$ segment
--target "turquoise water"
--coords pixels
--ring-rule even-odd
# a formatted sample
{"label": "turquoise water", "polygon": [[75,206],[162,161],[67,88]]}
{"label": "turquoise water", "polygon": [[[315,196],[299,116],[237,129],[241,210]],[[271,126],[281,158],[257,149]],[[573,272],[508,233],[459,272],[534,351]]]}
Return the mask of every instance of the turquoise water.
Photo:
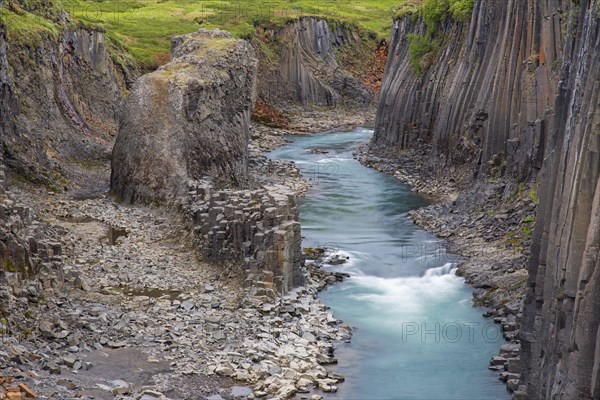
{"label": "turquoise water", "polygon": [[[444,251],[443,243],[407,220],[407,211],[426,205],[424,200],[395,179],[362,166],[352,155],[353,150],[372,135],[372,130],[359,128],[354,131],[294,137],[294,143],[271,152],[269,157],[295,161],[314,185],[300,204],[304,247],[324,247],[337,254],[349,258],[346,264],[325,267],[350,273],[352,278],[323,292],[321,298],[332,310],[336,317],[353,327],[352,342],[336,346],[336,357],[339,361],[335,369],[346,377],[346,382],[339,385],[338,392],[327,397],[343,399],[506,399],[510,396],[496,374],[486,370],[489,360],[504,342],[497,326],[481,315],[483,310],[472,307],[472,291],[454,272],[456,259]],[[313,154],[310,149],[324,149],[328,154]]]}

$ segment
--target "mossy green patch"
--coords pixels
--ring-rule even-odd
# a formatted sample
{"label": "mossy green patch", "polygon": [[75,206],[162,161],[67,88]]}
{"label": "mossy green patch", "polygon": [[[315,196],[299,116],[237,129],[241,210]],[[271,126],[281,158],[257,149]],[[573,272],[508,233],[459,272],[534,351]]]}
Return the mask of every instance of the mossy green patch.
{"label": "mossy green patch", "polygon": [[410,62],[415,73],[419,75],[423,74],[435,61],[437,51],[441,44],[442,39],[438,34],[441,25],[446,21],[451,20],[464,22],[470,18],[474,7],[474,0],[407,0],[402,7],[399,7],[395,15],[396,18],[404,17],[411,14],[417,17],[421,17],[427,28],[426,33],[422,35],[413,34],[408,36],[409,44],[409,52]]}
{"label": "mossy green patch", "polygon": [[59,33],[59,26],[47,19],[24,10],[2,8],[0,11],[0,24],[5,28],[7,40],[10,44],[15,44],[34,48],[40,46],[44,41],[49,39],[53,40],[57,40]]}
{"label": "mossy green patch", "polygon": [[354,24],[378,38],[383,39],[389,36],[395,10],[405,3],[415,3],[423,0],[357,0],[351,1],[279,0],[178,0],[65,0],[62,4],[65,10],[78,20],[104,28],[110,37],[121,41],[145,69],[152,69],[168,61],[171,37],[179,34],[190,33],[201,27],[209,29],[218,28],[230,31],[234,37],[250,39],[255,36],[257,27],[279,27],[290,21],[306,16],[315,16],[342,23]]}
{"label": "mossy green patch", "polygon": [[434,61],[441,42],[439,39],[433,40],[431,32],[424,36],[413,34],[406,35],[409,43],[409,60],[413,69],[416,74],[420,75],[429,68]]}
{"label": "mossy green patch", "polygon": [[530,198],[533,203],[537,205],[539,203],[538,192],[539,187],[539,183],[537,183],[530,191]]}
{"label": "mossy green patch", "polygon": [[14,262],[10,258],[6,258],[4,261],[3,269],[8,272],[15,273],[17,270],[17,268]]}

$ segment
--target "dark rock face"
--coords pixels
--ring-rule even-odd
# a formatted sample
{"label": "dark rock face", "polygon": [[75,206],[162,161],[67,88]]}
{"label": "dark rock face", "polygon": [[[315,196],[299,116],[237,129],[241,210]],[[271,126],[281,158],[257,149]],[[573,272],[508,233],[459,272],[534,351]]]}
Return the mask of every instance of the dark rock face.
{"label": "dark rock face", "polygon": [[[334,34],[326,21],[312,18],[306,18],[289,25],[281,32],[281,38],[286,44],[283,48],[281,64],[281,72],[285,81],[295,89],[295,100],[303,104],[307,103],[333,105],[352,100],[357,102],[367,103],[373,96],[362,86],[358,80],[346,71],[342,69],[334,54],[334,45],[340,45],[345,41],[355,39],[346,32],[339,31]],[[342,42],[335,42],[340,38]]]}
{"label": "dark rock face", "polygon": [[600,36],[599,9],[597,1],[583,1],[569,10],[568,27],[563,50],[564,64],[561,69],[555,108],[554,128],[549,133],[540,190],[540,203],[529,272],[528,291],[522,335],[524,366],[524,381],[528,386],[529,397],[533,399],[554,398],[583,399],[600,397],[600,99]]}
{"label": "dark rock face", "polygon": [[228,32],[202,30],[196,33],[174,38],[171,62],[155,71],[140,78],[136,83],[124,106],[120,128],[113,152],[111,187],[111,193],[124,202],[169,202],[187,193],[187,181],[210,177],[217,183],[239,185],[245,181],[247,165],[250,115],[252,109],[256,64],[251,46],[245,41],[233,40]]}
{"label": "dark rock face", "polygon": [[597,0],[568,1],[531,0],[499,2],[476,1],[470,25],[449,22],[442,27],[443,42],[433,63],[421,77],[414,73],[409,62],[407,33],[425,33],[423,23],[406,18],[395,22],[378,113],[373,149],[392,144],[405,149],[424,149],[432,170],[442,170],[450,166],[468,166],[482,185],[486,176],[501,176],[508,182],[539,183],[537,218],[532,243],[527,294],[520,335],[522,346],[520,383],[511,378],[510,385],[517,398],[546,399],[600,398],[600,62],[600,42],[599,5]]}
{"label": "dark rock face", "polygon": [[56,40],[51,38],[41,41],[38,47],[29,47],[6,39],[4,29],[0,34],[0,106],[2,113],[0,120],[1,135],[0,140],[4,146],[5,160],[9,169],[29,179],[54,185],[57,176],[71,177],[71,171],[79,160],[89,160],[104,156],[117,130],[117,115],[127,87],[136,74],[134,67],[124,62],[116,66],[111,56],[117,52],[108,42],[104,33],[85,29],[64,29]]}
{"label": "dark rock face", "polygon": [[[269,103],[277,106],[286,105],[310,105],[333,106],[343,104],[358,106],[370,104],[375,98],[368,88],[340,64],[336,54],[346,44],[357,48],[363,46],[359,32],[339,26],[332,28],[326,20],[308,17],[287,24],[281,31],[262,32],[262,39],[275,55],[261,54],[258,81],[258,95]],[[261,47],[257,46],[260,52]]]}
{"label": "dark rock face", "polygon": [[376,125],[375,144],[394,144],[406,148],[414,147],[423,141],[431,144],[432,166],[443,168],[449,164],[472,163],[474,172],[488,172],[490,162],[506,163],[507,172],[519,180],[524,180],[532,176],[541,166],[545,130],[550,129],[551,119],[546,114],[554,99],[555,88],[553,66],[557,62],[561,29],[561,2],[552,0],[528,1],[509,0],[504,2],[476,1],[470,24],[447,22],[438,34],[443,41],[432,65],[420,76],[414,73],[409,60],[407,34],[423,34],[427,30],[424,24],[409,17],[395,21],[390,42],[389,55],[381,92]]}
{"label": "dark rock face", "polygon": [[5,177],[3,154],[0,150],[0,302],[0,318],[23,327],[25,319],[23,314],[28,304],[16,301],[15,294],[28,291],[23,288],[29,287],[32,292],[39,293],[42,289],[55,288],[60,288],[64,282],[62,251],[62,245],[48,238],[56,235],[49,227],[37,221],[30,208],[18,203],[16,199],[8,193],[8,187]]}

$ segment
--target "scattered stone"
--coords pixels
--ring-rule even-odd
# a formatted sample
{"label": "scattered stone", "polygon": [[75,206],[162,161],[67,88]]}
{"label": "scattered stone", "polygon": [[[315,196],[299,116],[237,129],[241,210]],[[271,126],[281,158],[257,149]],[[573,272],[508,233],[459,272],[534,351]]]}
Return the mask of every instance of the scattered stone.
{"label": "scattered stone", "polygon": [[111,382],[112,387],[111,392],[116,395],[120,395],[129,393],[131,391],[130,386],[130,384],[122,380],[115,380]]}
{"label": "scattered stone", "polygon": [[66,356],[62,358],[62,362],[63,364],[68,366],[69,367],[73,367],[77,360],[76,359],[76,358],[70,356]]}
{"label": "scattered stone", "polygon": [[194,307],[194,303],[191,301],[188,300],[181,303],[180,308],[185,309],[183,310],[189,311],[193,309]]}

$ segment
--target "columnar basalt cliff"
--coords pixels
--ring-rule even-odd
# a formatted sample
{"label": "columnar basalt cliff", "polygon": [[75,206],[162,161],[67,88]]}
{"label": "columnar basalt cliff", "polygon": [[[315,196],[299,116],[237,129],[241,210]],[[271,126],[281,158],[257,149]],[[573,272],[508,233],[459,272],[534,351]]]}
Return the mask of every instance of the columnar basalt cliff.
{"label": "columnar basalt cliff", "polygon": [[[0,119],[1,141],[4,145],[5,160],[10,171],[27,179],[62,188],[77,176],[78,162],[107,158],[106,148],[110,147],[117,130],[118,113],[128,86],[136,76],[136,70],[129,58],[109,42],[103,31],[71,25],[66,15],[49,4],[43,5],[30,5],[38,21],[43,21],[47,29],[35,28],[32,33],[0,28],[0,106],[2,113]],[[21,13],[27,12],[28,3],[11,2],[8,6],[18,7]]]}
{"label": "columnar basalt cliff", "polygon": [[[600,270],[600,134],[600,47],[599,6],[596,0],[569,1],[530,0],[501,2],[475,1],[470,23],[445,19],[438,28],[439,47],[421,58],[417,69],[409,51],[412,34],[424,36],[428,28],[421,19],[408,16],[395,21],[377,117],[376,132],[369,150],[376,155],[392,145],[398,153],[407,150],[423,155],[430,176],[451,177],[452,168],[459,167],[469,172],[462,184],[473,183],[483,193],[488,185],[507,203],[508,188],[531,186],[533,202],[540,198],[530,254],[528,290],[519,335],[522,341],[521,387],[517,388],[516,374],[507,374],[516,398],[600,398],[600,324],[598,274]],[[468,198],[472,200],[477,196],[471,191]],[[459,199],[454,206],[464,203]]]}
{"label": "columnar basalt cliff", "polygon": [[356,78],[342,68],[336,57],[335,48],[339,48],[348,42],[359,44],[361,39],[348,30],[338,27],[333,32],[327,21],[308,18],[288,25],[281,33],[280,39],[285,43],[282,50],[281,73],[285,82],[293,87],[295,94],[295,100],[301,103],[336,105],[344,102],[367,103],[372,99],[372,95]]}
{"label": "columnar basalt cliff", "polygon": [[599,3],[594,0],[571,4],[566,21],[568,28],[564,37],[563,62],[561,66],[553,127],[548,133],[546,154],[540,188],[540,203],[530,266],[529,288],[522,331],[524,366],[524,381],[528,386],[529,397],[533,399],[557,398],[572,399],[600,398],[600,28]]}
{"label": "columnar basalt cliff", "polygon": [[254,87],[257,63],[250,45],[245,41],[233,39],[228,32],[201,30],[197,33],[173,38],[171,62],[156,71],[139,78],[124,106],[120,128],[113,152],[111,183],[111,193],[124,202],[171,202],[187,194],[187,181],[211,177],[218,183],[240,185],[246,182],[250,117],[253,103]]}
{"label": "columnar basalt cliff", "polygon": [[420,61],[423,73],[416,73],[409,57],[409,34],[424,35],[428,28],[422,21],[409,16],[395,21],[390,43],[389,56],[383,81],[376,126],[375,145],[397,145],[403,148],[415,147],[424,142],[432,146],[432,166],[444,167],[448,165],[471,163],[475,172],[488,173],[491,164],[505,163],[508,174],[520,180],[531,178],[541,167],[545,132],[551,128],[552,118],[547,115],[554,101],[556,75],[555,68],[559,60],[562,30],[561,17],[564,8],[560,1],[512,1],[502,2],[476,1],[470,22],[444,21],[436,36],[442,41],[438,50],[426,55]]}
{"label": "columnar basalt cliff", "polygon": [[366,58],[375,57],[376,41],[356,28],[339,25],[332,26],[327,20],[311,17],[305,17],[289,23],[277,30],[259,28],[255,46],[259,53],[258,95],[260,100],[279,107],[286,105],[303,105],[334,106],[338,105],[365,106],[371,104],[374,99],[374,93],[358,74],[353,74],[343,62],[340,52],[351,49]]}

